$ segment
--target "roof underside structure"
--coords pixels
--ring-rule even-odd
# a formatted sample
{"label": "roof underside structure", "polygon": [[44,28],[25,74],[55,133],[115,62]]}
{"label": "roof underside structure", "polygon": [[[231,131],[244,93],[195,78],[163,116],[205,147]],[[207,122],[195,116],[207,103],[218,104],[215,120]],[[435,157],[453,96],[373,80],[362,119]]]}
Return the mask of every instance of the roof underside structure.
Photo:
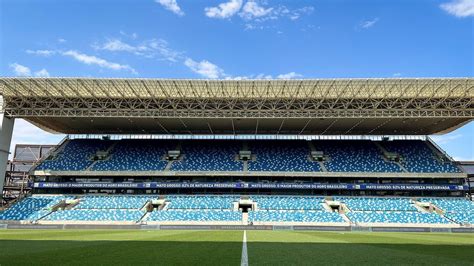
{"label": "roof underside structure", "polygon": [[175,79],[116,79],[94,78],[5,78],[0,78],[0,94],[4,97],[1,109],[7,117],[22,118],[50,132],[73,134],[289,134],[312,135],[421,135],[446,133],[474,119],[474,78],[372,79],[316,79],[294,80],[197,80]]}

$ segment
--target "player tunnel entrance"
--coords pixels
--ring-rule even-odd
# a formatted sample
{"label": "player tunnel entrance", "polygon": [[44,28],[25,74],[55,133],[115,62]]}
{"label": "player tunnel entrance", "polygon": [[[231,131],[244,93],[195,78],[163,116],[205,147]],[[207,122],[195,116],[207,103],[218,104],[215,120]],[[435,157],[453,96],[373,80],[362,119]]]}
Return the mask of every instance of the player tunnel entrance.
{"label": "player tunnel entrance", "polygon": [[247,213],[252,210],[255,210],[256,208],[255,202],[254,202],[247,196],[242,196],[240,200],[237,202],[235,204],[238,210],[242,212],[243,213]]}

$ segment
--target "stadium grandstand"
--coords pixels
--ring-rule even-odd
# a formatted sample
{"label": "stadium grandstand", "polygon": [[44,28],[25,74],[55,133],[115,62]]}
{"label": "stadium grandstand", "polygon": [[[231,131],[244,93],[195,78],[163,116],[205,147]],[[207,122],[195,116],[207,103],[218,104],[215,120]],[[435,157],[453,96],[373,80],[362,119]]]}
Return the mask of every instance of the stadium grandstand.
{"label": "stadium grandstand", "polygon": [[353,229],[360,228],[418,228],[474,231],[474,204],[471,197],[472,165],[455,161],[427,135],[449,133],[474,119],[474,78],[243,80],[126,79],[78,78],[0,78],[1,109],[3,113],[0,146],[0,164],[6,164],[15,119],[22,118],[47,131],[67,135],[61,142],[39,154],[28,170],[25,194],[8,203],[0,214],[0,222],[9,225],[107,225],[147,227],[186,226],[239,226],[245,228],[260,226],[280,226]]}

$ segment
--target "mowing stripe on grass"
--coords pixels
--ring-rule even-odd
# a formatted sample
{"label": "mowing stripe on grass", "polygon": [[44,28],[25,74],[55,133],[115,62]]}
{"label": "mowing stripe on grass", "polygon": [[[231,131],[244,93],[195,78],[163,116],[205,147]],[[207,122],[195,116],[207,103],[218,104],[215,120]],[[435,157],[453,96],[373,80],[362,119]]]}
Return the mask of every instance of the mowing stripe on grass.
{"label": "mowing stripe on grass", "polygon": [[244,229],[243,240],[242,251],[241,262],[241,266],[248,266],[248,258],[247,245],[247,241],[246,232]]}

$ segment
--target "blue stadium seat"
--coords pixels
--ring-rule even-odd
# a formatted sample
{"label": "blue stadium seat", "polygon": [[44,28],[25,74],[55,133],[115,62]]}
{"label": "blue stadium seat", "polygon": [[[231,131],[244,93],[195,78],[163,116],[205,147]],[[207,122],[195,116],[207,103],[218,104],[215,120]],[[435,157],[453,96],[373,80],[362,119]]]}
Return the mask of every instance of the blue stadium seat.
{"label": "blue stadium seat", "polygon": [[329,156],[329,160],[324,163],[328,171],[333,172],[402,172],[402,169],[396,164],[392,162],[384,160],[382,152],[372,141],[362,140],[340,140],[342,141],[334,140],[326,140],[322,141],[315,141],[314,143],[316,150],[323,151],[325,155]]}
{"label": "blue stadium seat", "polygon": [[[115,141],[110,141],[94,139],[75,139],[66,143],[63,150],[57,154],[56,159],[43,161],[36,169],[41,170],[70,171],[79,171],[87,169],[95,171],[164,171],[168,163],[164,158],[168,150],[176,149],[177,141],[173,140],[146,140],[134,139]],[[322,151],[329,159],[323,163],[329,172],[390,172],[397,173],[403,171],[399,164],[385,160],[381,151],[372,141],[364,140],[319,140],[313,142],[317,151]],[[321,172],[320,164],[310,160],[310,149],[306,141],[292,140],[253,140],[248,142],[248,147],[256,159],[248,162],[248,171],[307,172]],[[181,143],[182,158],[171,164],[170,171],[243,171],[243,162],[237,160],[238,154],[244,145],[241,141],[229,140],[186,140]],[[401,164],[410,172],[439,173],[456,173],[462,171],[449,160],[443,162],[438,160],[426,142],[418,140],[398,140],[379,143],[388,151],[398,153],[401,157]],[[110,148],[110,155],[104,160],[95,162],[91,159],[99,150],[106,150]]]}
{"label": "blue stadium seat", "polygon": [[423,213],[415,211],[357,211],[353,212],[349,212],[345,215],[353,222],[360,223],[389,223],[412,224],[449,224],[450,221],[435,213]]}
{"label": "blue stadium seat", "polygon": [[422,198],[418,201],[425,202],[429,202],[435,205],[441,209],[447,212],[470,212],[474,213],[474,202],[469,200],[465,198]]}
{"label": "blue stadium seat", "polygon": [[303,141],[289,141],[267,140],[261,140],[257,141],[248,141],[249,150],[256,156],[256,160],[247,162],[249,171],[269,171],[292,172],[317,172],[321,171],[319,164],[309,160],[310,154],[310,149],[307,143]]}
{"label": "blue stadium seat", "polygon": [[56,211],[45,217],[45,220],[64,221],[139,221],[145,213],[145,212],[139,210],[125,209],[73,209],[71,210],[60,210]]}
{"label": "blue stadium seat", "polygon": [[323,197],[309,197],[287,196],[251,196],[252,200],[257,203],[258,209],[275,210],[324,210],[322,203],[324,199]]}
{"label": "blue stadium seat", "polygon": [[396,140],[381,143],[389,152],[397,152],[402,158],[401,164],[406,168],[408,172],[437,173],[455,173],[460,172],[460,169],[455,166],[452,162],[447,160],[444,162],[437,160],[432,150],[428,147],[428,143],[420,140]]}
{"label": "blue stadium seat", "polygon": [[241,142],[235,141],[230,141],[202,140],[200,141],[185,141],[182,143],[181,152],[184,156],[182,160],[173,162],[171,169],[173,171],[243,171],[243,162],[236,160],[236,159],[242,146]]}
{"label": "blue stadium seat", "polygon": [[[56,221],[138,221],[145,217],[146,212],[142,209],[149,200],[156,199],[157,195],[86,195],[80,198],[79,204],[69,210],[58,210],[51,213],[51,208],[62,201],[75,198],[74,196],[52,195],[33,195],[22,200],[0,213],[0,220],[25,220],[34,221],[38,219]],[[423,213],[414,208],[409,199],[405,198],[375,197],[335,197],[335,199],[346,204],[350,211],[346,213],[351,221],[357,223],[444,224],[457,223],[474,224],[474,206],[471,201],[459,198],[424,198],[418,200],[424,202],[430,202],[443,210],[445,217],[434,213]],[[241,221],[243,215],[238,211],[233,211],[233,202],[238,201],[240,197],[235,195],[173,195],[165,197],[168,204],[165,210],[151,212],[147,220],[152,221]],[[249,197],[257,203],[258,211],[249,211],[249,222],[344,222],[342,216],[337,213],[324,211],[322,205],[323,197],[311,196],[264,196],[257,195]]]}
{"label": "blue stadium seat", "polygon": [[34,221],[49,213],[50,211],[49,209],[63,200],[75,198],[71,196],[53,196],[33,195],[22,200],[12,206],[6,210],[0,213],[0,220],[29,220]]}
{"label": "blue stadium seat", "polygon": [[90,166],[93,162],[90,158],[95,155],[97,151],[101,150],[105,150],[113,143],[110,141],[106,141],[95,139],[76,139],[74,140],[69,140],[69,141],[61,152],[57,156],[54,160],[44,160],[41,164],[37,166],[36,170],[44,170],[67,171],[77,171],[84,170]]}
{"label": "blue stadium seat", "polygon": [[160,171],[164,170],[168,162],[164,158],[167,152],[168,151],[176,148],[177,143],[175,141],[147,140],[133,139],[135,140],[120,140],[113,148],[108,159],[103,161],[96,162],[91,169],[97,171]]}
{"label": "blue stadium seat", "polygon": [[208,210],[200,209],[191,210],[179,209],[172,209],[174,210],[159,211],[155,211],[150,214],[147,221],[195,221],[199,222],[208,221],[232,221],[237,222],[242,220],[242,213],[237,211],[227,210],[220,210],[206,209]]}
{"label": "blue stadium seat", "polygon": [[464,198],[423,198],[418,201],[425,202],[429,202],[441,209],[445,212],[444,215],[448,218],[458,223],[467,224],[474,224],[474,202]]}
{"label": "blue stadium seat", "polygon": [[249,221],[252,222],[302,222],[325,223],[339,223],[344,222],[343,218],[337,213],[332,212],[320,211],[298,211],[282,210],[278,211],[274,210],[261,210],[257,211],[249,211]]}
{"label": "blue stadium seat", "polygon": [[348,208],[353,211],[416,211],[417,209],[413,206],[408,198],[378,198],[372,197],[368,198],[362,197],[335,197],[335,200],[345,203]]}
{"label": "blue stadium seat", "polygon": [[169,203],[169,209],[230,209],[234,206],[231,205],[240,198],[239,196],[225,195],[220,196],[167,196],[166,199]]}
{"label": "blue stadium seat", "polygon": [[474,223],[474,212],[470,211],[472,212],[451,212],[445,213],[445,216],[450,219],[458,223],[465,224],[469,224],[473,225]]}
{"label": "blue stadium seat", "polygon": [[136,196],[132,195],[122,196],[117,195],[109,196],[98,196],[88,195],[80,198],[80,203],[74,209],[139,209],[143,207],[149,200],[156,198],[152,196]]}

